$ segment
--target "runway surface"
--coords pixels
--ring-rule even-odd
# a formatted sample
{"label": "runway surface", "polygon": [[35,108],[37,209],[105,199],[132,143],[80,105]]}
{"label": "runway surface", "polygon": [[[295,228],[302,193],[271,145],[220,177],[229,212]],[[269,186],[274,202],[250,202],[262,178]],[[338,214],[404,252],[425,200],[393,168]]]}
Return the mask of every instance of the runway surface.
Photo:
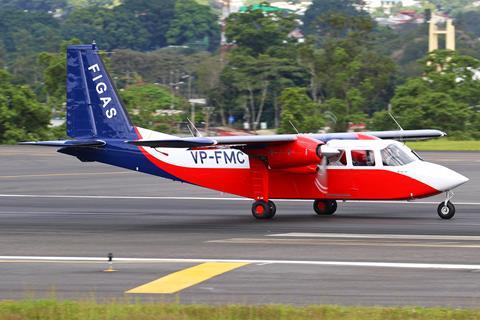
{"label": "runway surface", "polygon": [[[59,298],[124,298],[191,303],[265,303],[377,305],[405,305],[480,306],[480,153],[466,152],[422,152],[423,158],[449,167],[469,177],[472,181],[456,190],[457,214],[453,220],[445,221],[437,217],[436,208],[442,197],[434,197],[411,203],[340,203],[338,212],[329,218],[314,215],[311,202],[299,201],[277,201],[277,215],[273,221],[256,221],[250,214],[251,202],[215,192],[95,163],[82,163],[74,158],[56,153],[54,148],[16,147],[0,147],[0,299],[14,299],[55,296]],[[142,287],[148,292],[160,292],[173,283],[175,293],[126,293],[132,289]],[[227,270],[201,281],[202,268],[211,271],[212,267]],[[108,267],[106,257],[109,252],[114,253],[114,272],[101,272]],[[194,283],[177,291],[178,279]]]}

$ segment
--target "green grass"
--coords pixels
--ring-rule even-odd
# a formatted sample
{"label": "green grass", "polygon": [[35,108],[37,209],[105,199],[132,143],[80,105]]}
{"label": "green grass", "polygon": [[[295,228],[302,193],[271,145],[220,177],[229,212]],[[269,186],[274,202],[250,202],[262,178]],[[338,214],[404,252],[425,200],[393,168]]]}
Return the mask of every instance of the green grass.
{"label": "green grass", "polygon": [[218,306],[141,303],[125,303],[119,302],[99,303],[91,301],[65,301],[46,300],[42,301],[6,301],[0,302],[0,320],[25,320],[30,319],[53,320],[135,320],[188,320],[192,319],[207,320],[214,320],[227,319],[234,320],[253,319],[257,320],[308,319],[328,320],[333,319],[358,320],[362,319],[375,320],[433,319],[438,320],[446,319],[469,320],[480,319],[480,309],[427,308],[413,307],[390,308],[376,307],[351,307],[320,305],[316,306],[297,307],[288,305],[261,305],[257,306],[237,305]]}
{"label": "green grass", "polygon": [[421,151],[480,151],[480,141],[456,141],[444,139],[437,139],[435,140],[424,141],[412,142],[407,142],[407,145],[411,148]]}

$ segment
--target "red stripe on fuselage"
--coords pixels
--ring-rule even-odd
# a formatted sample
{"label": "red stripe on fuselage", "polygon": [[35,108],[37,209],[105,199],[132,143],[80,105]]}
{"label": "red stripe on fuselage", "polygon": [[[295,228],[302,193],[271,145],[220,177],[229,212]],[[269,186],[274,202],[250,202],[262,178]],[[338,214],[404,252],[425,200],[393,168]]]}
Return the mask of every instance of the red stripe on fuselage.
{"label": "red stripe on fuselage", "polygon": [[[177,166],[160,160],[146,151],[144,147],[139,146],[139,149],[148,160],[161,169],[174,176],[186,182],[207,188],[248,198],[254,198],[253,190],[251,182],[252,180],[252,173],[250,169],[246,168],[196,168]],[[134,129],[141,140],[141,135],[137,128]],[[254,159],[249,161],[259,161]]]}
{"label": "red stripe on fuselage", "polygon": [[372,200],[404,200],[414,198],[422,198],[441,193],[439,191],[426,184],[402,174],[386,170],[378,169],[367,169],[353,168],[351,169],[327,169],[328,173],[328,190],[326,194],[322,193],[315,184],[316,175],[296,175],[281,173],[270,171],[270,198],[279,198],[318,199],[323,198],[331,199]]}

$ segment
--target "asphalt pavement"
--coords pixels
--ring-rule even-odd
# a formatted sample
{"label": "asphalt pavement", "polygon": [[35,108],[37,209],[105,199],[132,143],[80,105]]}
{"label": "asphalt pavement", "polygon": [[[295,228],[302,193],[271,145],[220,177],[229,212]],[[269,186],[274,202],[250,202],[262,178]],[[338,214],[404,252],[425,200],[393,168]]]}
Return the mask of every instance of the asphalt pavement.
{"label": "asphalt pavement", "polygon": [[[8,147],[0,147],[0,299],[16,299],[55,296],[59,298],[135,299],[192,303],[262,303],[384,305],[429,305],[480,307],[480,152],[421,152],[426,160],[445,165],[469,177],[472,181],[454,191],[457,214],[451,221],[441,220],[436,213],[436,207],[443,197],[439,196],[408,203],[341,202],[335,216],[325,217],[314,215],[311,201],[277,201],[277,216],[271,221],[257,221],[250,214],[251,201],[192,186],[95,163],[82,163],[74,158],[55,153],[55,149],[20,146]],[[186,269],[210,262],[221,263],[242,262],[243,266],[207,279],[171,294],[160,293],[134,294],[127,291]],[[111,252],[114,256],[113,267],[118,272],[102,272],[108,267],[106,255]],[[157,283],[151,286],[152,293],[160,287]]]}

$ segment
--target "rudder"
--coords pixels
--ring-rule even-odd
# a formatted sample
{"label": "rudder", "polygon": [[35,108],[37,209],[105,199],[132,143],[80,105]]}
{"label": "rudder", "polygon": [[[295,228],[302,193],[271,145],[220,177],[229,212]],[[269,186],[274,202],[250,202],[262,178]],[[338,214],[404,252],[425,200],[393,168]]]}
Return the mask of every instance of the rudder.
{"label": "rudder", "polygon": [[109,75],[98,52],[95,43],[91,45],[72,45],[67,48],[67,135],[73,138],[136,139],[135,131],[126,111],[121,102]]}

